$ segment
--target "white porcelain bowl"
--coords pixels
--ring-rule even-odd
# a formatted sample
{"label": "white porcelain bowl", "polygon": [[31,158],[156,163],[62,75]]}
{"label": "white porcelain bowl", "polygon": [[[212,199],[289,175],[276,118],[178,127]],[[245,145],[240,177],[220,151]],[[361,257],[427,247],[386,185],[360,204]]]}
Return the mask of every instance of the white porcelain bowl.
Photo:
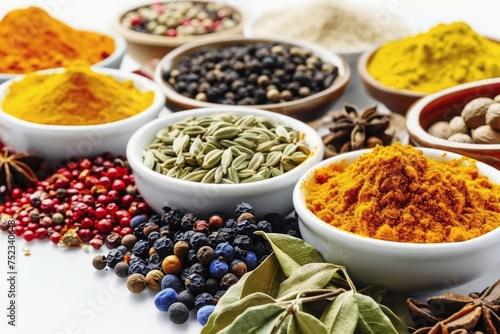
{"label": "white porcelain bowl", "polygon": [[[114,33],[111,34],[105,33],[110,36],[114,39],[115,45],[115,51],[111,55],[97,63],[92,66],[107,68],[119,69],[127,50],[127,44],[124,38],[120,35]],[[0,83],[10,80],[14,78],[23,74],[0,73]]]}
{"label": "white porcelain bowl", "polygon": [[[246,202],[252,205],[258,214],[277,213],[285,215],[293,211],[292,198],[293,188],[300,177],[311,167],[322,160],[324,151],[321,139],[317,132],[305,123],[284,115],[247,107],[220,106],[220,107],[195,109],[167,115],[149,123],[136,131],[130,139],[127,148],[127,158],[133,172],[137,188],[147,203],[157,212],[162,212],[162,206],[168,206],[192,212],[198,215],[205,216],[217,211],[230,215],[235,214],[231,211],[241,202]],[[227,112],[243,115],[251,114],[264,117],[285,124],[302,133],[306,142],[311,149],[311,154],[304,162],[292,170],[279,176],[256,182],[243,184],[208,184],[178,179],[161,174],[149,169],[144,165],[141,155],[142,150],[153,141],[157,132],[170,124],[175,123],[191,116],[206,116]]]}
{"label": "white porcelain bowl", "polygon": [[[299,218],[300,231],[304,240],[317,248],[327,261],[341,265],[345,265],[350,276],[358,283],[382,285],[393,291],[423,293],[465,284],[486,274],[490,270],[500,263],[500,227],[480,237],[461,242],[426,244],[407,243],[386,241],[364,237],[335,228],[316,217],[305,205],[303,183],[314,175],[314,170],[345,159],[349,163],[354,162],[360,155],[370,150],[362,150],[339,155],[323,161],[311,169],[301,177],[294,190],[293,199],[294,206]],[[457,154],[429,148],[420,148],[428,158],[449,160],[463,157]],[[493,183],[500,183],[500,171],[481,162],[476,162],[480,173],[487,176]]]}
{"label": "white porcelain bowl", "polygon": [[[153,81],[138,75],[113,69],[92,67],[95,72],[108,75],[120,81],[131,80],[140,91],[154,91],[154,99],[152,105],[143,111],[131,117],[117,121],[104,124],[75,126],[67,125],[50,125],[34,123],[22,120],[4,112],[1,106],[11,84],[22,79],[23,75],[0,85],[0,140],[14,151],[28,153],[42,157],[50,161],[56,161],[72,157],[89,157],[106,152],[110,152],[116,155],[124,155],[126,146],[128,140],[135,130],[157,117],[165,102],[165,97]],[[62,72],[63,68],[39,71],[44,74]]]}

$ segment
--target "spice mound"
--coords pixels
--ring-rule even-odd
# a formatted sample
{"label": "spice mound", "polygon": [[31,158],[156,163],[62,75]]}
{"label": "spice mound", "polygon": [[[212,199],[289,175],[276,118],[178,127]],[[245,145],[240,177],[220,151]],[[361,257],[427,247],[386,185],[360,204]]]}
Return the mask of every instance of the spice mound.
{"label": "spice mound", "polygon": [[53,125],[91,125],[107,123],[124,119],[143,111],[153,103],[154,95],[152,91],[142,92],[134,86],[133,82],[129,80],[121,82],[107,75],[97,73],[85,64],[79,62],[69,65],[62,73],[48,74],[30,73],[21,80],[12,84],[2,106],[3,111],[13,116],[23,120],[35,123]]}
{"label": "spice mound", "polygon": [[188,56],[182,57],[175,67],[163,71],[163,80],[181,95],[204,102],[218,103],[228,105],[261,105],[291,101],[307,97],[329,88],[335,81],[339,74],[337,66],[323,61],[320,57],[316,56],[309,50],[299,47],[274,43],[260,43],[252,44],[248,43],[243,45],[228,45],[217,48],[203,48]]}
{"label": "spice mound", "polygon": [[87,31],[77,30],[51,17],[48,13],[37,7],[28,8],[11,11],[0,22],[0,59],[0,73],[27,73],[43,69],[63,67],[76,60],[81,60],[91,64],[97,63],[111,55],[115,50],[115,45],[112,38],[105,35]]}
{"label": "spice mound", "polygon": [[337,51],[351,52],[361,50],[371,46],[399,39],[411,33],[410,28],[405,24],[395,19],[392,15],[382,18],[379,12],[366,10],[341,1],[319,0],[312,3],[296,7],[286,8],[266,14],[256,21],[252,31],[255,36],[274,36],[282,38],[298,39],[312,42]]}
{"label": "spice mound", "polygon": [[169,37],[202,35],[222,31],[236,26],[241,20],[240,14],[229,6],[221,2],[207,2],[172,1],[168,2],[155,2],[149,5],[141,7],[126,14],[121,21],[123,25],[135,31],[145,33]]}
{"label": "spice mound", "polygon": [[302,185],[305,193],[306,205],[316,216],[325,222],[340,229],[363,236],[390,241],[414,243],[435,243],[463,241],[480,236],[491,231],[500,225],[500,186],[490,182],[486,176],[480,175],[474,160],[465,158],[448,161],[439,161],[428,158],[419,150],[409,145],[395,144],[385,147],[377,146],[370,152],[363,154],[352,164],[335,163],[316,170],[313,177]]}
{"label": "spice mound", "polygon": [[156,134],[156,139],[142,151],[142,155],[145,166],[159,173],[187,181],[227,184],[246,183],[264,180],[281,175],[295,168],[308,158],[311,152],[301,133],[289,127],[259,116],[249,115],[242,116],[237,114],[227,113],[201,117],[191,117],[167,126]]}
{"label": "spice mound", "polygon": [[431,93],[463,83],[500,76],[500,43],[488,39],[475,32],[466,23],[460,22],[449,24],[439,24],[428,31],[402,40],[385,44],[376,52],[368,65],[368,72],[376,79],[386,86],[400,89],[404,89],[426,93]]}

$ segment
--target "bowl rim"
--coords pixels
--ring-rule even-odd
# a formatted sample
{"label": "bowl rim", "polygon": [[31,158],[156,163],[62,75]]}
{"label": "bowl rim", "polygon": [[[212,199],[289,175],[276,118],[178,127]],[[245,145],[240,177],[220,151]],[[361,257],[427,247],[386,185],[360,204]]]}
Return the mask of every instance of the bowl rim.
{"label": "bowl rim", "polygon": [[500,144],[488,144],[460,143],[432,136],[421,126],[420,119],[421,111],[431,103],[439,100],[447,96],[453,95],[465,90],[473,88],[478,88],[492,84],[500,84],[500,77],[497,77],[465,83],[444,89],[426,96],[412,104],[408,110],[406,116],[406,128],[410,135],[429,142],[431,141],[436,145],[458,149],[465,149],[481,151],[490,150],[500,150]]}
{"label": "bowl rim", "polygon": [[[318,161],[322,159],[324,154],[322,142],[320,137],[314,129],[307,124],[289,116],[269,111],[242,106],[221,106],[223,107],[203,108],[193,109],[167,115],[154,120],[136,130],[129,140],[127,145],[126,152],[127,159],[133,172],[148,178],[154,182],[159,184],[168,185],[173,187],[178,186],[188,191],[197,191],[204,188],[208,190],[217,189],[225,192],[225,196],[246,191],[247,194],[253,194],[260,193],[262,188],[256,186],[265,183],[266,187],[272,187],[278,189],[284,185],[286,178],[298,177]],[[144,137],[152,134],[153,138],[157,131],[172,122],[176,122],[189,117],[194,116],[200,117],[223,113],[233,113],[245,115],[251,114],[258,116],[262,116],[275,121],[278,121],[306,134],[312,140],[311,154],[304,162],[292,170],[281,175],[267,179],[250,183],[228,184],[224,184],[204,183],[182,180],[164,175],[147,168],[144,164],[139,155],[134,154],[134,151],[141,152],[143,148],[138,148],[138,143]]]}
{"label": "bowl rim", "polygon": [[[496,242],[500,235],[500,226],[487,233],[471,239],[459,242],[423,243],[409,243],[383,240],[363,236],[353,233],[345,231],[330,225],[320,219],[306,207],[304,200],[304,192],[301,185],[312,176],[315,170],[344,160],[355,159],[365,153],[371,152],[370,148],[338,155],[324,160],[314,166],[304,173],[295,186],[293,194],[293,201],[295,210],[298,215],[301,222],[309,228],[327,234],[329,233],[342,240],[343,243],[360,244],[368,248],[388,250],[392,252],[405,251],[417,257],[423,254],[432,254],[437,251],[443,253],[463,252],[467,250],[474,250]],[[415,147],[426,155],[430,153],[441,157],[445,160],[460,159],[463,155],[439,149]],[[482,162],[475,160],[475,164],[479,167],[488,171],[488,174],[496,174],[500,173],[497,169]]]}
{"label": "bowl rim", "polygon": [[[162,36],[139,32],[126,27],[120,22],[126,14],[144,7],[149,7],[153,2],[144,3],[141,5],[134,6],[122,12],[114,18],[111,24],[112,29],[124,37],[127,41],[135,43],[153,46],[176,47],[189,42],[194,41],[212,36],[218,36],[230,34],[236,34],[242,31],[243,25],[246,18],[246,15],[242,9],[230,3],[222,1],[200,0],[191,0],[191,2],[198,3],[221,3],[230,8],[239,15],[240,19],[235,26],[216,32],[201,35],[176,37]],[[182,2],[182,0],[164,0],[160,3],[178,2]]]}
{"label": "bowl rim", "polygon": [[[17,126],[28,128],[31,130],[41,132],[56,133],[70,131],[75,131],[104,130],[118,126],[125,126],[132,123],[145,116],[155,112],[159,113],[165,102],[165,98],[163,93],[153,81],[136,73],[122,71],[117,69],[91,66],[92,71],[101,74],[107,75],[121,81],[128,80],[132,80],[137,89],[139,84],[142,88],[141,91],[153,91],[154,95],[152,105],[134,115],[120,120],[106,123],[89,125],[59,125],[35,123],[20,119],[5,112],[2,107],[5,96],[0,99],[0,119],[7,121]],[[6,94],[10,86],[15,82],[22,80],[27,74],[22,74],[0,84],[0,94]],[[61,67],[59,68],[41,70],[33,73],[42,74],[52,74],[64,72],[65,68]]]}
{"label": "bowl rim", "polygon": [[[302,104],[318,100],[318,99],[346,88],[351,78],[351,70],[346,60],[342,57],[321,46],[311,43],[302,41],[287,39],[259,37],[250,38],[239,35],[229,35],[225,36],[212,37],[201,40],[188,43],[181,46],[170,52],[160,60],[155,69],[153,79],[162,90],[169,100],[175,100],[174,104],[186,105],[197,108],[221,106],[221,104],[200,101],[181,95],[170,86],[163,81],[162,76],[163,70],[170,69],[174,59],[185,53],[190,54],[203,47],[210,47],[221,43],[226,44],[241,44],[265,42],[271,42],[304,48],[312,52],[323,60],[332,63],[339,68],[339,74],[330,87],[309,96],[292,101],[268,104],[253,105],[252,108],[271,110],[292,108]],[[279,112],[287,115],[298,114],[296,111],[284,112]]]}
{"label": "bowl rim", "polygon": [[429,93],[414,91],[406,89],[398,89],[393,87],[389,87],[384,85],[370,74],[367,68],[369,63],[371,59],[379,49],[385,44],[379,44],[368,49],[361,53],[357,63],[357,70],[359,75],[361,79],[378,90],[388,94],[401,95],[411,98],[419,99],[429,94]]}
{"label": "bowl rim", "polygon": [[[112,54],[96,63],[90,66],[95,67],[108,68],[113,62],[117,61],[121,58],[123,58],[127,50],[127,45],[126,41],[123,37],[116,33],[112,32],[106,32],[94,30],[78,29],[79,30],[102,34],[113,38],[115,46],[115,50]],[[0,80],[4,80],[7,81],[18,77],[19,76],[23,76],[30,73],[0,73]],[[55,68],[42,69],[34,72],[57,69],[61,67],[53,67]]]}

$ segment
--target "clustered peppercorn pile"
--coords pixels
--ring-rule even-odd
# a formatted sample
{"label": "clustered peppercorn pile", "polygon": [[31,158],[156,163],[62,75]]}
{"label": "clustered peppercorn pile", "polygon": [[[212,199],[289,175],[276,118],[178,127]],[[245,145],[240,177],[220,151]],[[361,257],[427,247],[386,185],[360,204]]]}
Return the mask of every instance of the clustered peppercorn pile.
{"label": "clustered peppercorn pile", "polygon": [[126,160],[119,158],[114,158],[110,153],[90,160],[85,158],[72,160],[66,163],[45,179],[24,190],[17,188],[11,190],[9,198],[0,207],[0,229],[7,230],[8,226],[7,219],[15,218],[14,231],[17,236],[21,236],[27,241],[49,237],[51,241],[64,247],[79,246],[84,242],[89,242],[95,249],[99,249],[104,243],[111,248],[115,246],[116,240],[134,231],[130,227],[130,220],[139,215],[149,217],[150,209],[136,190],[134,179]]}
{"label": "clustered peppercorn pile", "polygon": [[258,43],[253,44],[225,46],[217,49],[203,48],[191,55],[183,57],[175,67],[163,72],[163,78],[174,90],[183,95],[200,101],[231,105],[259,105],[290,101],[306,97],[330,87],[338,75],[338,69],[334,64],[326,63],[306,49],[274,43]]}
{"label": "clustered peppercorn pile", "polygon": [[231,28],[237,25],[241,19],[239,14],[235,12],[232,8],[221,2],[206,2],[173,1],[164,3],[156,2],[147,6],[141,7],[136,10],[128,12],[121,21],[123,25],[135,31],[169,37],[202,35],[220,31]]}
{"label": "clustered peppercorn pile", "polygon": [[139,293],[148,288],[158,292],[154,300],[155,306],[161,311],[168,312],[172,323],[182,323],[188,320],[190,310],[196,309],[198,321],[204,325],[219,299],[229,287],[233,285],[248,271],[255,269],[272,251],[271,245],[261,236],[253,234],[256,231],[284,233],[300,238],[297,221],[293,218],[285,218],[276,213],[267,214],[261,219],[256,218],[254,209],[248,203],[241,203],[236,207],[234,218],[226,218],[218,214],[213,214],[207,220],[165,206],[163,214],[153,216],[148,220],[140,216],[133,218],[131,223],[134,233],[121,238],[121,245],[109,252],[106,256],[98,255],[93,260],[94,269],[101,270],[107,267],[112,268],[118,277],[127,277],[127,287],[133,293]]}

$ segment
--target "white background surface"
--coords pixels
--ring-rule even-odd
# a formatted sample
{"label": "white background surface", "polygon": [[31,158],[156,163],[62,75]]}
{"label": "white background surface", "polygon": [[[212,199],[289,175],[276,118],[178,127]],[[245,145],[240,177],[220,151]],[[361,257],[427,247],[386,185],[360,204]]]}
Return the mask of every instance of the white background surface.
{"label": "white background surface", "polygon": [[[27,243],[17,237],[17,310],[16,327],[7,326],[7,252],[6,233],[0,233],[0,333],[72,334],[103,333],[112,331],[118,333],[198,333],[201,328],[193,314],[188,323],[180,326],[171,324],[166,313],[158,312],[153,305],[153,293],[146,291],[139,295],[133,295],[125,288],[125,280],[117,277],[110,271],[95,271],[91,264],[92,256],[107,252],[104,246],[101,251],[84,252],[80,249],[60,250],[48,241]],[[500,0],[457,1],[451,0],[356,0],[351,2],[376,8],[379,15],[399,15],[410,19],[417,30],[425,30],[440,22],[467,21],[477,32],[500,39]],[[0,17],[12,9],[32,5],[40,6],[56,17],[76,27],[109,31],[109,23],[118,13],[145,1],[127,0],[0,0]],[[500,278],[500,265],[488,275],[465,286],[451,279],[445,282],[450,289],[462,293],[482,289]],[[267,8],[298,1],[264,0],[231,0],[232,4],[241,6],[251,13],[259,13]],[[354,81],[354,86],[338,101],[355,103],[362,107],[373,102]],[[125,70],[137,70],[137,63],[127,57],[121,67]],[[23,248],[30,248],[31,256],[24,256]]]}

